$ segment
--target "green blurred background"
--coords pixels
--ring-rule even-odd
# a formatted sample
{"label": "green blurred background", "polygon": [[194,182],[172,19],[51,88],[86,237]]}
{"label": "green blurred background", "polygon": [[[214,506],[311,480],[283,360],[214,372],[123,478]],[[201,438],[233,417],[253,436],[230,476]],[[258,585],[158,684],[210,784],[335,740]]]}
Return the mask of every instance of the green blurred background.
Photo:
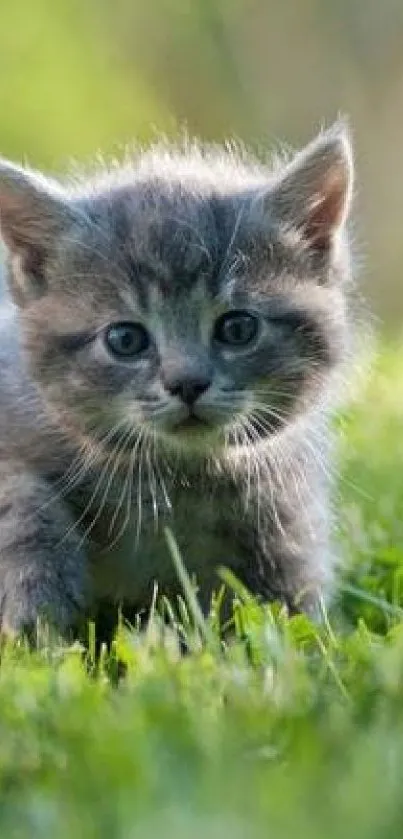
{"label": "green blurred background", "polygon": [[358,246],[364,287],[375,311],[391,329],[400,330],[403,323],[403,297],[401,286],[403,250],[403,0],[171,0],[0,0],[0,154],[54,171],[63,170],[72,158],[87,161],[98,151],[114,152],[131,139],[147,140],[159,131],[174,135],[182,126],[205,139],[223,139],[233,135],[255,145],[271,146],[284,139],[294,147],[307,142],[320,127],[344,112],[350,116],[355,138],[358,175],[355,234]]}

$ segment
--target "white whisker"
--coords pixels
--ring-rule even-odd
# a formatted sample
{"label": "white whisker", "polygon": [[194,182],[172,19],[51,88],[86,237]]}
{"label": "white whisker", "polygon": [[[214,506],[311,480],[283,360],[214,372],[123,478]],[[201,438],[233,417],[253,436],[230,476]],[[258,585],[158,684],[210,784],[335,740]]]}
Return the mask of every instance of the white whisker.
{"label": "white whisker", "polygon": [[126,477],[122,487],[122,491],[112,519],[109,526],[109,534],[112,534],[116,522],[126,496],[126,510],[124,519],[122,524],[114,538],[108,545],[109,550],[118,542],[126,530],[131,514],[134,466],[137,453],[141,448],[145,432],[143,427],[139,432],[136,428],[137,438],[129,459]]}
{"label": "white whisker", "polygon": [[[101,501],[94,516],[79,542],[77,550],[80,548],[90,533],[103,512],[107,499],[108,494],[121,461],[126,443],[129,439],[133,430],[129,430],[118,445],[116,450],[112,450],[99,476],[94,489],[86,506],[79,517],[65,534],[60,543],[61,544],[74,532],[85,519],[92,507],[102,487],[103,480],[107,477],[107,481]],[[108,468],[115,456],[115,462],[108,476]]]}

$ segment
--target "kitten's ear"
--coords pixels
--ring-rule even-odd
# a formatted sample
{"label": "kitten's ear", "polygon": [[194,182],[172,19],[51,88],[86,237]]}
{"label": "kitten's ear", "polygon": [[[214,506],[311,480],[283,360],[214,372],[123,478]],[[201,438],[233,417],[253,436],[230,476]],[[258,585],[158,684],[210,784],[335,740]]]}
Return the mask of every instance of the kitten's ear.
{"label": "kitten's ear", "polygon": [[9,252],[14,269],[10,278],[11,289],[18,303],[22,304],[24,296],[37,295],[43,282],[42,270],[46,258],[57,235],[66,223],[70,213],[60,187],[37,173],[27,171],[8,162],[0,159],[0,234]]}
{"label": "kitten's ear", "polygon": [[325,254],[331,245],[335,234],[344,224],[347,218],[351,201],[353,180],[353,164],[351,143],[346,123],[337,123],[328,130],[324,132],[297,155],[286,168],[278,183],[268,197],[271,213],[290,229],[297,230],[305,241],[307,247]]}

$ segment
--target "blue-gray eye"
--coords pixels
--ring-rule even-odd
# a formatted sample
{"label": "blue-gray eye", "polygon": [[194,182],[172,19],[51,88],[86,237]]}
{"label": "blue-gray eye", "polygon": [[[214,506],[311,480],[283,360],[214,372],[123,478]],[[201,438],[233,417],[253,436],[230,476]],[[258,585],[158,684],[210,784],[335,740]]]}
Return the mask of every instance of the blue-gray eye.
{"label": "blue-gray eye", "polygon": [[223,344],[239,347],[245,346],[255,339],[258,331],[258,318],[249,312],[241,310],[237,310],[225,314],[220,317],[215,324],[214,335],[215,340]]}
{"label": "blue-gray eye", "polygon": [[122,357],[132,357],[137,355],[147,349],[150,343],[150,338],[148,332],[141,324],[128,322],[123,322],[112,325],[106,332],[105,338],[108,349],[115,355]]}

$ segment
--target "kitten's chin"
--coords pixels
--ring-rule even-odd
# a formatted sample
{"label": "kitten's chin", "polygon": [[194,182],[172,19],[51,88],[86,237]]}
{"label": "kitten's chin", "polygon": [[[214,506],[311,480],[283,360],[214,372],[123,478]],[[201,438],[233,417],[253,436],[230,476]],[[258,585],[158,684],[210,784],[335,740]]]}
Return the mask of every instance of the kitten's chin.
{"label": "kitten's chin", "polygon": [[174,433],[182,433],[204,431],[211,429],[211,424],[202,419],[195,415],[190,415],[183,420],[182,420],[172,427],[171,431]]}
{"label": "kitten's chin", "polygon": [[201,452],[224,446],[225,436],[223,430],[227,424],[223,422],[223,415],[213,411],[205,406],[197,406],[193,409],[183,405],[174,410],[167,412],[163,416],[159,415],[151,424],[161,442],[171,448],[180,449],[191,449],[194,453],[197,449]]}
{"label": "kitten's chin", "polygon": [[201,453],[214,449],[218,449],[223,447],[225,439],[222,425],[215,425],[199,418],[195,416],[190,416],[175,424],[158,429],[158,435],[160,439],[167,447]]}

